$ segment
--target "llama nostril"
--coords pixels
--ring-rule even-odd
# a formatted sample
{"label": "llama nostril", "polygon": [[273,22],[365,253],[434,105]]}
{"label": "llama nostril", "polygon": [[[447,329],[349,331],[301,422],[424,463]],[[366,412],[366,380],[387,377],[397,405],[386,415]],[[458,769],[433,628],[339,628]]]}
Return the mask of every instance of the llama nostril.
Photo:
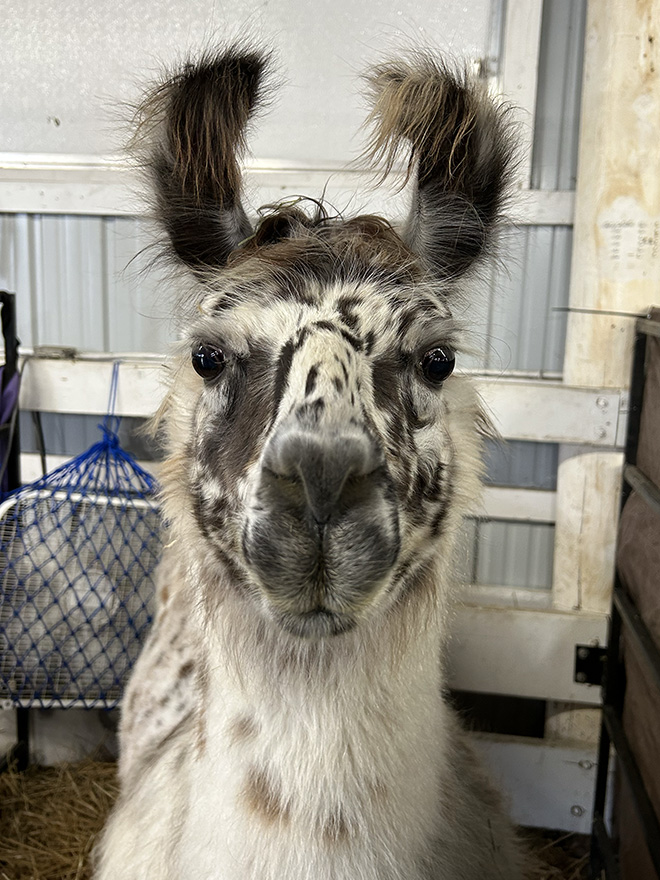
{"label": "llama nostril", "polygon": [[326,524],[342,504],[351,504],[360,490],[368,493],[372,474],[379,470],[383,460],[369,435],[363,434],[338,435],[328,438],[322,438],[311,432],[290,431],[273,437],[264,460],[264,471],[278,479],[278,489],[283,499],[296,493],[318,524]]}

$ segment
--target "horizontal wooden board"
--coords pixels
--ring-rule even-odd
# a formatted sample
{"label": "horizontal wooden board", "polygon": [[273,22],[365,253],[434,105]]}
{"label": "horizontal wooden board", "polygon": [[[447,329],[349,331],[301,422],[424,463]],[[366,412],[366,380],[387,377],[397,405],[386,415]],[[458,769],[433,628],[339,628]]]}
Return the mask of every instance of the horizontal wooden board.
{"label": "horizontal wooden board", "polygon": [[[105,216],[134,216],[146,213],[146,206],[140,195],[144,186],[138,174],[119,160],[94,160],[90,157],[70,157],[0,154],[0,209],[7,213],[78,214]],[[399,193],[397,179],[375,189],[373,175],[340,167],[293,167],[281,162],[270,165],[248,166],[245,170],[245,186],[247,197],[253,208],[300,195],[319,197],[323,194],[329,203],[352,213],[367,210],[371,213],[381,213],[393,220],[400,220],[405,216],[409,199]],[[570,191],[523,190],[517,193],[510,210],[510,220],[517,224],[542,225],[572,225],[574,210],[574,193]]]}
{"label": "horizontal wooden board", "polygon": [[488,769],[495,784],[504,794],[513,820],[518,824],[531,827],[548,828],[584,834],[590,833],[597,760],[596,745],[537,739],[476,734],[472,738],[472,743]]}
{"label": "horizontal wooden board", "polygon": [[449,645],[450,683],[454,689],[484,693],[505,694],[538,699],[547,699],[596,705],[601,701],[601,687],[574,682],[575,646],[579,644],[605,645],[607,638],[607,615],[564,612],[548,609],[485,607],[463,605],[458,608],[452,627],[452,637]]}

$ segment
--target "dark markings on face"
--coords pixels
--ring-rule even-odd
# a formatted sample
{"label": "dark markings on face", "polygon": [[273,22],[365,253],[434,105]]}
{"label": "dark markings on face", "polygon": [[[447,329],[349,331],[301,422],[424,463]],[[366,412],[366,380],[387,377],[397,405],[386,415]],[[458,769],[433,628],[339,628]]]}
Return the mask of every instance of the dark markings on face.
{"label": "dark markings on face", "polygon": [[402,390],[402,399],[404,410],[404,415],[409,425],[412,430],[418,430],[425,427],[429,424],[429,420],[420,417],[409,387],[404,386]]}
{"label": "dark markings on face", "polygon": [[359,328],[359,318],[354,310],[362,304],[362,300],[358,297],[354,296],[343,296],[338,301],[337,308],[342,321],[351,331],[357,333]]}
{"label": "dark markings on face", "polygon": [[398,321],[398,338],[403,338],[414,324],[416,323],[419,317],[419,309],[407,308],[400,315]]}
{"label": "dark markings on face", "polygon": [[200,487],[198,483],[193,483],[190,487],[190,491],[193,502],[193,515],[202,534],[206,539],[210,538],[207,522],[208,522],[207,512],[204,505]]}
{"label": "dark markings on face", "polygon": [[353,334],[340,328],[339,329],[342,336],[349,344],[354,350],[359,352],[363,351],[364,345],[361,339]]}
{"label": "dark markings on face", "polygon": [[372,380],[374,392],[374,400],[377,407],[382,410],[392,413],[401,409],[400,402],[400,386],[401,370],[397,359],[390,354],[372,360]]}
{"label": "dark markings on face", "polygon": [[370,330],[367,334],[365,338],[364,349],[365,354],[369,357],[372,353],[376,339],[376,335],[374,331]]}
{"label": "dark markings on face", "polygon": [[315,389],[319,371],[319,366],[315,364],[309,370],[306,382],[305,391],[305,396],[307,397],[314,393]]}
{"label": "dark markings on face", "polygon": [[363,341],[357,336],[340,326],[329,321],[323,320],[319,320],[310,326],[314,329],[324,329],[341,335],[355,351],[362,352],[364,347]]}
{"label": "dark markings on face", "polygon": [[315,401],[301,405],[296,411],[296,417],[298,422],[303,426],[310,428],[316,426],[325,408],[325,403],[323,398],[318,398]]}
{"label": "dark markings on face", "polygon": [[[429,517],[428,504],[436,504],[441,501],[445,491],[444,466],[441,462],[437,462],[429,475],[428,468],[422,467],[418,468],[411,482],[411,486],[406,506],[411,515],[412,520],[415,525],[422,525]],[[435,522],[436,515],[434,514],[431,524]]]}
{"label": "dark markings on face", "polygon": [[430,478],[424,487],[423,492],[425,499],[431,502],[435,502],[439,501],[444,490],[444,466],[442,462],[437,462]]}
{"label": "dark markings on face", "polygon": [[442,504],[440,509],[434,516],[430,528],[430,533],[432,537],[437,538],[441,533],[444,521],[446,516],[448,504],[446,499]]}
{"label": "dark markings on face", "polygon": [[337,325],[330,321],[324,320],[320,320],[313,323],[313,329],[322,329],[327,330],[334,333],[341,332],[341,329]]}
{"label": "dark markings on face", "polygon": [[288,340],[281,349],[276,363],[273,396],[273,417],[275,416],[285,389],[293,358],[296,348],[293,340]]}
{"label": "dark markings on face", "polygon": [[340,393],[342,392],[344,388],[344,384],[340,378],[338,377],[333,377],[333,384],[336,390]]}
{"label": "dark markings on face", "polygon": [[217,314],[221,313],[233,308],[241,299],[241,295],[239,290],[228,290],[223,292],[221,298],[214,304],[213,311]]}
{"label": "dark markings on face", "polygon": [[[232,400],[231,417],[227,419],[227,410],[220,404],[218,395],[209,393],[200,410],[203,414],[194,443],[194,456],[204,472],[217,480],[224,493],[230,493],[245,469],[258,454],[261,438],[267,432],[277,410],[273,400],[277,392],[282,395],[293,354],[288,349],[280,354],[273,379],[272,354],[264,348],[252,346],[248,357],[220,379],[230,386],[227,390]],[[205,509],[203,513],[209,515],[209,511]]]}

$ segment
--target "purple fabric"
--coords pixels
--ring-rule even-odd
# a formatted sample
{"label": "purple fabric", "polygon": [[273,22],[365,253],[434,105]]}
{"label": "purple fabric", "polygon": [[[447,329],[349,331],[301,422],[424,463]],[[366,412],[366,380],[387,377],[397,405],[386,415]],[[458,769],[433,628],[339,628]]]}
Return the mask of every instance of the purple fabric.
{"label": "purple fabric", "polygon": [[[19,390],[19,383],[20,377],[18,372],[15,372],[3,390],[0,399],[0,425],[6,424],[10,421],[12,413],[17,405]],[[5,367],[0,367],[0,388],[2,384],[2,375]]]}
{"label": "purple fabric", "polygon": [[[15,372],[0,395],[0,428],[4,429],[0,433],[0,466],[4,463],[9,447],[9,424],[13,413],[18,404],[18,400],[20,376],[18,372]],[[0,482],[0,495],[3,495],[9,491],[9,471],[5,469]],[[5,368],[0,366],[0,388],[2,385],[2,376]]]}

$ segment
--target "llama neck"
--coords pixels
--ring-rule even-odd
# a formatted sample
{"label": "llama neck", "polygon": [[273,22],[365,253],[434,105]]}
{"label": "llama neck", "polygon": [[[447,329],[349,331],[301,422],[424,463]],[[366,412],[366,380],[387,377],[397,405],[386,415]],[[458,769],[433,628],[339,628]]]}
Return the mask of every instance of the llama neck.
{"label": "llama neck", "polygon": [[[196,765],[203,797],[194,806],[191,828],[224,821],[236,836],[228,850],[266,851],[258,875],[245,868],[245,878],[265,880],[305,877],[339,880],[360,876],[366,880],[399,879],[420,876],[418,860],[438,826],[438,789],[448,746],[446,710],[441,699],[441,616],[434,602],[411,603],[373,620],[370,626],[315,644],[287,636],[236,600],[226,599],[204,623],[206,686],[202,701],[203,750]],[[303,851],[307,861],[303,868],[297,861]],[[213,787],[200,782],[214,778]],[[389,865],[401,866],[390,873]]]}
{"label": "llama neck", "polygon": [[[217,610],[216,621],[206,623],[207,643],[208,694],[221,696],[224,707],[231,692],[235,718],[223,720],[230,730],[249,725],[246,719],[259,719],[261,727],[278,736],[298,736],[294,728],[298,726],[304,738],[315,730],[329,749],[332,738],[339,751],[367,736],[396,740],[413,748],[419,730],[422,740],[429,742],[429,725],[434,726],[443,684],[441,657],[443,619],[434,597],[429,594],[424,600],[394,609],[354,631],[315,643],[286,634],[274,624],[257,618],[239,601],[226,600]],[[217,724],[207,735],[226,735]]]}

